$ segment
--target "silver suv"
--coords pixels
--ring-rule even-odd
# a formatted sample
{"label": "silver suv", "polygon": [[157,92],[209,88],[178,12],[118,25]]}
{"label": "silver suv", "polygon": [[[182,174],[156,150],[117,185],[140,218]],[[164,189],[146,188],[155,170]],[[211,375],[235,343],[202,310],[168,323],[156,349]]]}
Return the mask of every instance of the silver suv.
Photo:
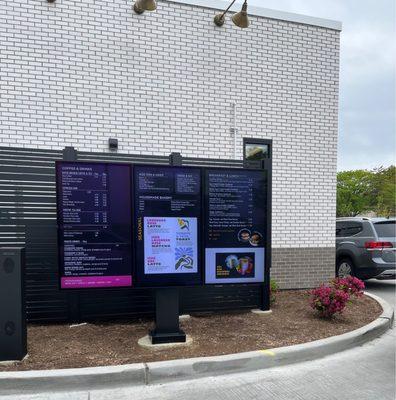
{"label": "silver suv", "polygon": [[376,218],[366,218],[356,217],[354,218],[339,218],[336,222],[336,276],[343,277],[350,275],[355,276],[361,279],[368,279],[372,278],[383,279],[396,279],[396,219]]}

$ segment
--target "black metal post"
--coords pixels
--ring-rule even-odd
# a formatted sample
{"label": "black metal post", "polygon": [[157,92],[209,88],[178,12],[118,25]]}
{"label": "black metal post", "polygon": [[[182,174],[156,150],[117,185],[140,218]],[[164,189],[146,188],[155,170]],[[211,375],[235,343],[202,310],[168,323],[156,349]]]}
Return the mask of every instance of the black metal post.
{"label": "black metal post", "polygon": [[182,166],[182,156],[180,153],[174,152],[169,155],[169,162],[171,166]]}
{"label": "black metal post", "polygon": [[26,317],[25,294],[25,252],[24,248],[0,248],[0,361],[22,360],[27,353],[27,338]]}
{"label": "black metal post", "polygon": [[[71,290],[68,294],[68,302],[69,322],[74,323],[80,323],[80,302],[79,293]],[[78,154],[75,148],[71,146],[64,148],[62,152],[64,161],[78,161]]]}
{"label": "black metal post", "polygon": [[261,168],[267,171],[267,197],[266,195],[267,206],[266,236],[265,263],[264,283],[262,287],[263,290],[262,295],[262,303],[261,310],[266,311],[270,310],[270,299],[271,295],[270,290],[270,280],[271,276],[270,272],[272,263],[272,229],[271,231],[272,223],[272,158],[267,158],[269,159],[262,160]]}
{"label": "black metal post", "polygon": [[78,156],[77,152],[75,148],[71,146],[67,147],[65,147],[62,152],[64,161],[77,161],[78,157]]}
{"label": "black metal post", "polygon": [[152,344],[175,343],[186,342],[186,335],[179,327],[179,288],[159,288],[155,290],[156,301],[155,305],[156,309],[155,313],[156,317],[155,323],[156,323],[155,329],[150,332]]}
{"label": "black metal post", "polygon": [[[155,295],[156,299],[155,306],[155,329],[150,332],[152,344],[177,343],[186,342],[186,334],[180,329],[179,322],[179,288],[175,287],[176,288],[161,288],[155,289]],[[173,166],[182,166],[182,157],[180,153],[172,153],[169,157],[169,163]]]}
{"label": "black metal post", "polygon": [[[264,281],[261,287],[261,304],[260,309],[263,311],[270,311],[270,273],[272,261],[272,233],[271,229],[272,225],[272,156],[270,158],[258,161],[254,161],[244,160],[244,168],[257,169],[261,169],[267,171],[267,188],[266,186],[267,194],[266,198],[267,206],[266,235],[265,262],[264,277]],[[271,150],[272,152],[272,145]]]}

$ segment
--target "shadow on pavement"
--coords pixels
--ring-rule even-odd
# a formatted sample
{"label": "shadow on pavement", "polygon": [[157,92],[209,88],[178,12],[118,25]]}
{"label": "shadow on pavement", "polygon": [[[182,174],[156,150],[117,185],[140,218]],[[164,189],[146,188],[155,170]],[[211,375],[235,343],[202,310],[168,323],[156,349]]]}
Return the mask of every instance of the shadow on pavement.
{"label": "shadow on pavement", "polygon": [[378,289],[381,291],[383,291],[391,293],[395,291],[396,285],[395,286],[396,280],[380,280],[372,279],[365,282],[367,290],[368,289]]}
{"label": "shadow on pavement", "polygon": [[365,282],[366,288],[367,291],[373,294],[380,296],[395,308],[396,304],[396,280],[380,280],[372,279]]}

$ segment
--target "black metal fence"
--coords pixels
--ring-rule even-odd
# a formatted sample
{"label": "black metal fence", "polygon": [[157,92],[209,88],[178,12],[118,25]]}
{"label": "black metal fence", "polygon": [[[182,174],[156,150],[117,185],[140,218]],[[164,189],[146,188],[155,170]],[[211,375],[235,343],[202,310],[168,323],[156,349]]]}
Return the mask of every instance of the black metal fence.
{"label": "black metal fence", "polygon": [[[63,159],[63,151],[0,147],[0,247],[26,247],[26,299],[27,317],[30,322],[79,321],[88,321],[111,318],[131,318],[154,314],[154,298],[153,291],[149,289],[124,288],[87,290],[67,292],[59,290],[58,284],[56,206],[55,181],[55,161]],[[181,312],[224,310],[259,307],[262,302],[262,285],[209,286],[180,289]],[[80,161],[126,162],[137,164],[169,164],[169,158],[165,156],[149,156],[109,153],[78,152],[77,156]],[[239,168],[243,166],[243,161],[183,158],[183,165],[195,166]]]}

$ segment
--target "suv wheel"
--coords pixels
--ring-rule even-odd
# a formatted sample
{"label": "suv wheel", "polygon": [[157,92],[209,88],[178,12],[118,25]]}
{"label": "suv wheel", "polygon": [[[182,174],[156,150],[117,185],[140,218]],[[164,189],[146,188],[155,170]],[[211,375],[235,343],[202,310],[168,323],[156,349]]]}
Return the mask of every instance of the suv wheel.
{"label": "suv wheel", "polygon": [[346,258],[345,258],[338,261],[336,271],[336,276],[342,278],[344,278],[348,276],[355,276],[354,272],[354,268],[353,264],[350,259]]}

